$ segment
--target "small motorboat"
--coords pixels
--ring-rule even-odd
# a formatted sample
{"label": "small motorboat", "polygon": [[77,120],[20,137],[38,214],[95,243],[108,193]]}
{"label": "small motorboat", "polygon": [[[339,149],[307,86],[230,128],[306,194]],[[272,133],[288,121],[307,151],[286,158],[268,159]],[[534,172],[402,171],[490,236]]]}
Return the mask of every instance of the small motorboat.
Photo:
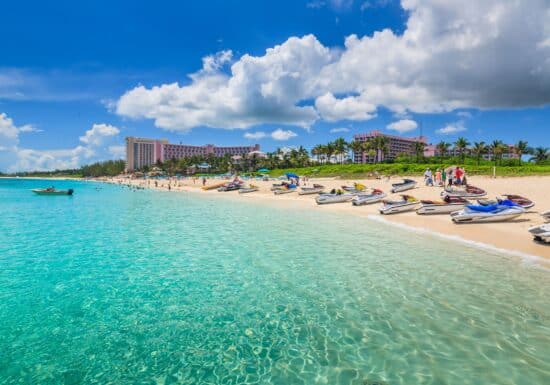
{"label": "small motorboat", "polygon": [[73,189],[63,190],[58,190],[53,187],[48,187],[50,188],[40,189],[32,189],[31,191],[36,194],[39,195],[51,195],[55,196],[62,195],[73,195],[74,191]]}
{"label": "small motorboat", "polygon": [[465,205],[470,203],[469,201],[461,197],[447,196],[446,195],[442,201],[421,200],[421,207],[417,209],[416,213],[422,215],[433,214],[449,214],[464,208]]}
{"label": "small motorboat", "polygon": [[411,179],[404,179],[403,182],[397,183],[392,184],[392,187],[391,192],[394,193],[406,191],[412,189],[416,187],[417,182]]}
{"label": "small motorboat", "polygon": [[313,187],[302,187],[300,192],[299,190],[299,195],[306,195],[319,194],[324,193],[325,187],[321,185],[317,184],[314,184]]}
{"label": "small motorboat", "polygon": [[449,195],[450,196],[466,198],[475,198],[482,197],[486,195],[486,191],[480,188],[470,185],[466,185],[465,188],[447,188],[442,191],[441,196]]}
{"label": "small motorboat", "polygon": [[346,193],[342,190],[337,190],[333,189],[330,193],[321,194],[316,197],[316,203],[320,205],[324,204],[343,203],[351,201],[354,198],[355,194]]}
{"label": "small motorboat", "polygon": [[249,193],[259,191],[259,187],[251,184],[247,187],[241,187],[238,191],[239,194]]}
{"label": "small motorboat", "polygon": [[382,190],[378,189],[373,189],[371,193],[369,194],[360,194],[355,196],[352,201],[352,204],[356,206],[371,204],[379,202],[386,197],[386,195]]}
{"label": "small motorboat", "polygon": [[514,219],[521,215],[526,211],[522,207],[509,200],[502,200],[499,204],[493,205],[467,205],[461,210],[451,213],[452,220],[456,223],[473,223],[496,222],[506,221]]}
{"label": "small motorboat", "polygon": [[542,211],[541,215],[545,221],[546,222],[550,222],[550,210],[547,211],[543,212]]}
{"label": "small motorboat", "polygon": [[550,223],[547,223],[543,224],[531,227],[527,230],[533,235],[535,241],[540,242],[546,243],[550,243]]}
{"label": "small motorboat", "polygon": [[292,193],[296,191],[297,191],[297,186],[294,184],[288,184],[286,185],[273,191],[275,195],[278,195]]}
{"label": "small motorboat", "polygon": [[402,199],[400,200],[384,200],[383,205],[379,208],[379,212],[386,215],[391,214],[399,213],[409,211],[415,209],[419,202],[416,198],[408,195],[401,195]]}

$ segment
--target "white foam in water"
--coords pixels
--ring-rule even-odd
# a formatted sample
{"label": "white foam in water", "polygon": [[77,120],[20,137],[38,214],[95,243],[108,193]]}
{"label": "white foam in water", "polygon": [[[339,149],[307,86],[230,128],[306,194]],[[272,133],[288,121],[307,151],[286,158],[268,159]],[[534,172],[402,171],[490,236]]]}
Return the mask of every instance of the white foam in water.
{"label": "white foam in water", "polygon": [[388,225],[397,227],[405,230],[423,234],[427,234],[441,238],[464,243],[477,248],[489,251],[512,256],[520,258],[522,263],[526,265],[550,272],[550,268],[544,266],[543,263],[547,260],[542,257],[514,250],[503,249],[489,244],[465,239],[457,235],[452,235],[440,233],[423,227],[417,227],[391,221],[379,216],[373,215],[368,215],[367,218],[371,220],[377,221]]}

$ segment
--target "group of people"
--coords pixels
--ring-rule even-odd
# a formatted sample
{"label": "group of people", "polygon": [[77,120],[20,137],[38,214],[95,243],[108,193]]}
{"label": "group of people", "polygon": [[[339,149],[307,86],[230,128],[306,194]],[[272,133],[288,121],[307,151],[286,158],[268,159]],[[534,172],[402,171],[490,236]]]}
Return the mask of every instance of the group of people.
{"label": "group of people", "polygon": [[454,185],[466,185],[466,177],[465,170],[462,168],[457,166],[456,168],[451,168],[447,174],[446,169],[437,169],[434,175],[429,167],[424,174],[424,178],[426,186],[440,186],[444,187],[446,186],[450,187]]}

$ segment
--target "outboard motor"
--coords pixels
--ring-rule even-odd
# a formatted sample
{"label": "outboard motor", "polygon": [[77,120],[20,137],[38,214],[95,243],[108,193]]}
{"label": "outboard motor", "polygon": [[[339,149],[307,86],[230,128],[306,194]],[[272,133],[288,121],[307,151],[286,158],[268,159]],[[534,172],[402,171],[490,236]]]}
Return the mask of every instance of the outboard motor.
{"label": "outboard motor", "polygon": [[72,189],[68,189],[68,195],[73,195],[74,190]]}

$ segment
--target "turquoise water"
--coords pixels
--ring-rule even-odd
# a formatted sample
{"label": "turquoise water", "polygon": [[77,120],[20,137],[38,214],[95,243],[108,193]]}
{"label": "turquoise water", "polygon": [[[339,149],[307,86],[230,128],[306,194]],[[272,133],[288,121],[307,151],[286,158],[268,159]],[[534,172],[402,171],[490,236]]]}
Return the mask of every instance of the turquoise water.
{"label": "turquoise water", "polygon": [[322,210],[296,211],[244,202],[246,198],[231,200],[188,194],[129,190],[122,187],[89,183],[55,182],[57,188],[74,187],[75,197],[36,197],[28,190],[51,182],[0,179],[0,384],[447,384],[550,384],[550,273],[521,263],[517,259],[425,235],[415,234],[365,219],[326,214]]}

